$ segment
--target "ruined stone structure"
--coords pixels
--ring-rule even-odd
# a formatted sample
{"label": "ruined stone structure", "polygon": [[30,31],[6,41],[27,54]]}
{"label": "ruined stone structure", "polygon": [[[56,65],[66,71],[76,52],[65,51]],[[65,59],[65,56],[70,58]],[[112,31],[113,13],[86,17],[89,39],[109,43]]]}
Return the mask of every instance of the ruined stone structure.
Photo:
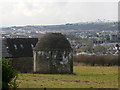
{"label": "ruined stone structure", "polygon": [[60,33],[48,33],[40,39],[36,45],[33,51],[34,63],[34,68],[33,66],[34,72],[39,73],[47,73],[62,74],[66,74],[73,73],[73,62],[72,49],[69,42],[68,41],[65,37],[65,36]]}
{"label": "ruined stone structure", "polygon": [[12,62],[13,68],[17,70],[18,72],[25,73],[32,73],[33,71],[33,49],[38,41],[38,38],[4,38],[6,39],[2,39],[2,58],[6,58],[10,60]]}

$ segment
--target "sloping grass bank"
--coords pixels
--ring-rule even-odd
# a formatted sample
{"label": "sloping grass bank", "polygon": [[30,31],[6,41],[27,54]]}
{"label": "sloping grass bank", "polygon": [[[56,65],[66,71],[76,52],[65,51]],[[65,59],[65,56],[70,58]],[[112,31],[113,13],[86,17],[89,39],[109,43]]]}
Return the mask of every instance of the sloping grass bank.
{"label": "sloping grass bank", "polygon": [[83,66],[74,66],[74,71],[75,75],[68,75],[52,74],[27,74],[23,73],[19,74],[19,78],[18,76],[17,82],[19,86],[19,88],[118,88],[118,68],[117,66],[111,67],[99,67]]}

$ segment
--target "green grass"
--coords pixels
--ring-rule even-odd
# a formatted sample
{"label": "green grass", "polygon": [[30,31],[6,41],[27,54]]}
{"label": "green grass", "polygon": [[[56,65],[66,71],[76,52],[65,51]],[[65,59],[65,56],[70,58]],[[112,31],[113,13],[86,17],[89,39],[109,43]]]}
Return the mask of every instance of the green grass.
{"label": "green grass", "polygon": [[23,74],[25,73],[19,74],[19,78],[18,76],[17,82],[19,86],[19,88],[118,88],[118,68],[117,66],[111,67],[99,67],[83,66],[74,66],[74,71],[75,75],[69,75],[53,74]]}

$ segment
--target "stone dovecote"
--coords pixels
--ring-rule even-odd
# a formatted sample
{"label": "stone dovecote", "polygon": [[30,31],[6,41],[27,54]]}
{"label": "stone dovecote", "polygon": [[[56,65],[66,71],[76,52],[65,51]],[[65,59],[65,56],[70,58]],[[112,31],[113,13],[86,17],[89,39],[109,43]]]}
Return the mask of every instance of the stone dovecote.
{"label": "stone dovecote", "polygon": [[69,42],[65,37],[65,36],[60,33],[48,33],[42,37],[38,42],[35,47],[33,51],[34,63],[34,67],[33,65],[34,72],[39,73],[46,73],[63,74],[68,74],[73,73],[73,59],[72,50],[71,46]]}

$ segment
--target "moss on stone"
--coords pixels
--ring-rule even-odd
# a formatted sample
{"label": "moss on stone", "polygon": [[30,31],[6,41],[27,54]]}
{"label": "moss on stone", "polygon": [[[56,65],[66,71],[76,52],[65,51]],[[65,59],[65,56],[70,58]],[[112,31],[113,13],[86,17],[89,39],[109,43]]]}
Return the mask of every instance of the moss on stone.
{"label": "moss on stone", "polygon": [[72,50],[72,49],[69,42],[68,41],[65,37],[65,36],[60,33],[48,33],[40,39],[36,45],[35,49],[33,49],[38,51],[41,50],[45,50],[49,51],[54,50]]}

